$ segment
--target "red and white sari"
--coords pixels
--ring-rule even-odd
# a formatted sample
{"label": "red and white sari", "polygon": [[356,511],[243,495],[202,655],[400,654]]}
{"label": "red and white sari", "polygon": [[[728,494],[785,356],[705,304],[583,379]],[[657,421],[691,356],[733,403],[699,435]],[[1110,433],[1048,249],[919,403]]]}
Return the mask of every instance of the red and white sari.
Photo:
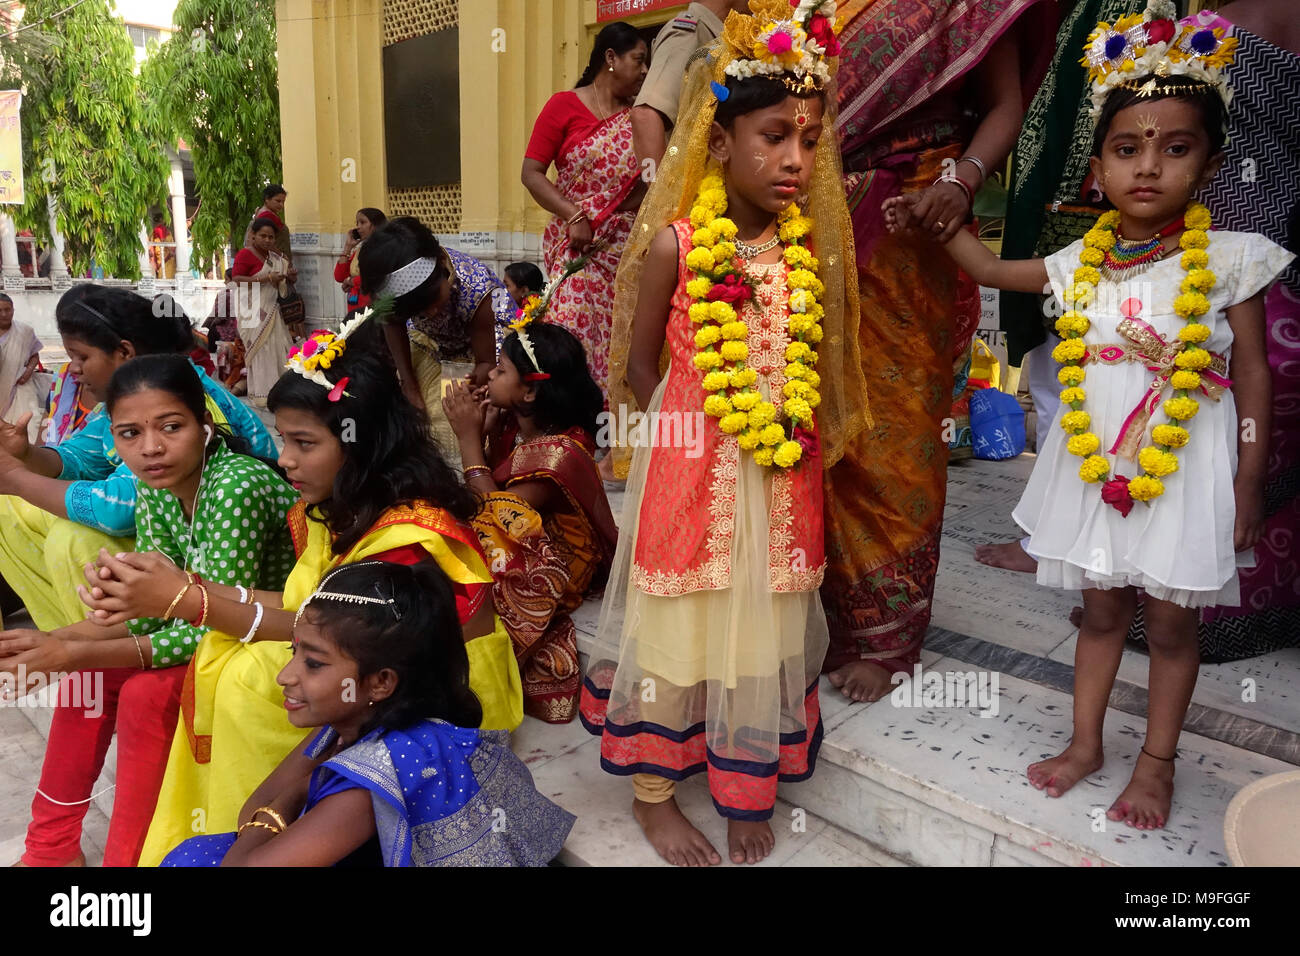
{"label": "red and white sari", "polygon": [[[607,395],[608,361],[616,271],[635,217],[635,210],[617,211],[637,183],[639,169],[632,146],[631,111],[624,109],[602,121],[592,116],[589,122],[574,121],[579,107],[567,102],[568,117],[560,117],[550,103],[538,119],[538,125],[566,120],[562,142],[553,157],[557,174],[556,185],[563,195],[583,209],[592,227],[595,241],[604,245],[581,271],[563,284],[553,297],[547,318],[573,332],[584,343],[593,379]],[[575,256],[569,248],[566,222],[555,216],[543,234],[544,262],[548,277],[556,277]],[[553,100],[577,96],[571,92],[557,95]]]}

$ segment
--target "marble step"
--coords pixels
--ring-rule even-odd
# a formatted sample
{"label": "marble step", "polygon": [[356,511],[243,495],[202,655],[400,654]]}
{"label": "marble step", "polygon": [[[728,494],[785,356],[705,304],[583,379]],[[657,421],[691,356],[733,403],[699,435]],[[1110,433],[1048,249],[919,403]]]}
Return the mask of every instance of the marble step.
{"label": "marble step", "polygon": [[[905,862],[922,865],[1228,866],[1222,829],[1227,804],[1239,789],[1264,775],[1295,769],[1290,763],[1185,731],[1181,738],[1174,801],[1168,827],[1157,831],[1138,831],[1105,819],[1104,813],[1125,786],[1145,732],[1145,719],[1113,709],[1108,711],[1105,738],[1107,766],[1056,800],[1033,788],[1024,775],[1028,764],[1058,753],[1070,739],[1071,696],[1037,683],[999,674],[996,713],[984,718],[976,707],[895,706],[890,697],[871,705],[849,704],[823,680],[821,701],[827,731],[815,775],[807,782],[782,787],[781,795],[791,806],[802,807]],[[922,667],[938,672],[969,672],[969,664],[925,652]]]}
{"label": "marble step", "polygon": [[[571,866],[668,866],[646,841],[631,813],[631,781],[606,774],[599,766],[599,742],[576,721],[567,725],[549,725],[528,717],[512,737],[512,748],[528,766],[539,790],[578,818],[557,862]],[[906,865],[847,831],[800,807],[779,799],[771,822],[777,842],[772,854],[758,866],[821,866],[848,867],[900,866]],[[697,824],[724,859],[722,866],[735,866],[726,860],[726,824],[714,810],[701,775],[679,785],[677,797],[684,813]]]}

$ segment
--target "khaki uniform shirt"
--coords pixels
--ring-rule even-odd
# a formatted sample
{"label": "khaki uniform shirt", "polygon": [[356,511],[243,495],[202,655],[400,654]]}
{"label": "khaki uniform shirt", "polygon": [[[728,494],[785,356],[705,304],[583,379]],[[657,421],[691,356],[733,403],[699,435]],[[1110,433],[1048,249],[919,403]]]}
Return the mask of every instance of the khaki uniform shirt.
{"label": "khaki uniform shirt", "polygon": [[664,116],[670,125],[676,123],[679,101],[689,57],[698,49],[709,44],[722,33],[723,23],[713,12],[699,3],[692,2],[686,11],[664,25],[657,35],[651,48],[651,64],[634,106],[650,106]]}

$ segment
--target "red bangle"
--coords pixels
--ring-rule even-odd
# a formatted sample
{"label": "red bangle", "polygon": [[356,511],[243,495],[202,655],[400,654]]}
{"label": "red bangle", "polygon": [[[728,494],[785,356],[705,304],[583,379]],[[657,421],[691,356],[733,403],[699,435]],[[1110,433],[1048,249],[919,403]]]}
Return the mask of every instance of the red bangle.
{"label": "red bangle", "polygon": [[201,599],[201,607],[200,612],[197,618],[189,622],[192,626],[200,628],[204,626],[209,607],[208,594],[206,587],[200,583],[198,587]]}
{"label": "red bangle", "polygon": [[960,186],[965,193],[968,201],[968,208],[973,209],[974,193],[973,188],[958,176],[953,175],[949,177],[942,177],[937,181],[942,182],[949,182]]}

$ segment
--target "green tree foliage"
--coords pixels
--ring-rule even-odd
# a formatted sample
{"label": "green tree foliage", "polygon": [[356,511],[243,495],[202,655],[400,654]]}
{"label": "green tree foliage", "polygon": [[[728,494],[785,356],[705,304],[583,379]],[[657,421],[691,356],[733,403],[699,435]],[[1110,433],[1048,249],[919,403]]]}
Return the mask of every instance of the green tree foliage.
{"label": "green tree foliage", "polygon": [[191,149],[200,207],[191,229],[197,260],[205,269],[222,247],[240,248],[248,222],[260,204],[262,187],[281,177],[280,122],[274,0],[181,0],[172,16],[178,31],[146,62],[141,78],[150,96],[157,101],[165,118]]}
{"label": "green tree foliage", "polygon": [[147,108],[137,82],[133,49],[122,20],[111,12],[108,0],[86,0],[60,16],[46,20],[69,6],[67,0],[32,0],[25,9],[24,23],[33,26],[23,34],[44,34],[30,38],[34,84],[29,82],[22,115],[26,203],[14,218],[39,237],[49,239],[47,197],[54,197],[57,222],[75,273],[97,262],[110,276],[138,278],[140,235],[150,205],[165,197],[168,165],[163,146],[167,141],[156,111]]}

